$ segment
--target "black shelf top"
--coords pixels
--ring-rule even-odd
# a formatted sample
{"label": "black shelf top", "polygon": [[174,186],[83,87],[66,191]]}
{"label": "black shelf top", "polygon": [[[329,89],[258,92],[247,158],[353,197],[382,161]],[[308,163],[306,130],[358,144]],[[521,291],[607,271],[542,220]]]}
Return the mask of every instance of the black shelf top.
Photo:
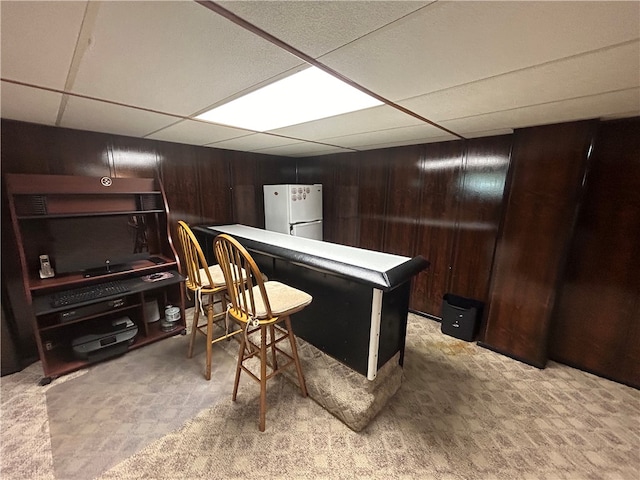
{"label": "black shelf top", "polygon": [[20,220],[41,219],[68,218],[75,218],[86,217],[103,216],[126,215],[137,215],[153,213],[164,213],[164,210],[158,209],[154,209],[152,210],[141,210],[119,211],[97,212],[70,213],[52,214],[28,215],[17,215],[16,218]]}
{"label": "black shelf top", "polygon": [[[152,290],[174,284],[182,282],[186,279],[176,270],[165,270],[174,275],[170,278],[149,282],[142,279],[148,276],[148,272],[146,274],[117,280],[126,286],[128,292],[107,296],[92,300],[59,307],[52,307],[50,303],[53,293],[34,296],[32,304],[33,309],[36,316],[59,312],[72,309],[130,295]],[[81,288],[88,285],[99,285],[99,282],[77,284],[77,288]],[[103,284],[110,280],[105,277]],[[73,290],[72,286],[64,290]]]}

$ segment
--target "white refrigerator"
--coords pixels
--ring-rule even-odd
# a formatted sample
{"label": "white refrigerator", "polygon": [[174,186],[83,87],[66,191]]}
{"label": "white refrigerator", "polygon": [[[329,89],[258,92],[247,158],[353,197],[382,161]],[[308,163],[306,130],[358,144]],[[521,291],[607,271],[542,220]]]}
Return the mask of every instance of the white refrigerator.
{"label": "white refrigerator", "polygon": [[264,185],[265,229],[295,236],[319,240],[323,239],[322,214],[322,184],[282,184],[280,185]]}

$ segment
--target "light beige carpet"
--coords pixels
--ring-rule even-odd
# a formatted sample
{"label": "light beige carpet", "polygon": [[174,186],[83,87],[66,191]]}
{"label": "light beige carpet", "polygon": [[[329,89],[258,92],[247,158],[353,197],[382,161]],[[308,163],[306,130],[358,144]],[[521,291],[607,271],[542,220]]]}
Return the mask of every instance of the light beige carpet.
{"label": "light beige carpet", "polygon": [[[379,479],[639,479],[640,469],[640,394],[637,390],[553,362],[542,371],[482,348],[441,334],[439,323],[410,314],[403,381],[397,393],[367,427],[357,434],[311,399],[300,397],[298,389],[285,378],[271,382],[268,392],[267,432],[258,432],[258,385],[245,379],[241,384],[237,403],[230,400],[229,374],[233,369],[233,361],[208,383],[200,376],[204,365],[203,354],[183,364],[194,385],[204,382],[210,389],[225,392],[169,433],[151,432],[147,439],[119,457],[99,446],[93,452],[96,461],[105,456],[113,456],[96,475],[71,478],[226,479],[274,478]],[[60,378],[48,387],[35,386],[41,373],[32,368],[2,379],[2,479],[66,478],[55,466],[64,463],[50,447],[58,443],[50,429],[46,403],[47,389],[64,389],[77,379]],[[155,344],[79,373],[78,376],[95,375],[122,362],[144,361]],[[158,396],[172,390],[171,384],[144,381]],[[176,356],[186,350],[186,337],[177,337],[157,344],[178,345]],[[228,355],[222,349],[215,349],[214,356]],[[126,442],[130,434],[124,429],[120,433]],[[145,375],[143,371],[135,371],[135,378]]]}

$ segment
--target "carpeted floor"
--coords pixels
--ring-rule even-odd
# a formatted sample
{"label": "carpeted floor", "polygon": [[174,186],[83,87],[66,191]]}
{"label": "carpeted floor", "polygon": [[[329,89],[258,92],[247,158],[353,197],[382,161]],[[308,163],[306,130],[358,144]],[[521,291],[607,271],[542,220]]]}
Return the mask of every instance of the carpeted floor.
{"label": "carpeted floor", "polygon": [[553,362],[542,371],[474,345],[440,334],[438,323],[410,313],[403,381],[398,392],[364,430],[356,433],[309,398],[302,398],[297,388],[283,377],[270,383],[268,394],[267,431],[258,432],[258,385],[245,379],[241,384],[237,403],[230,400],[235,360],[224,348],[214,347],[214,371],[211,382],[204,381],[204,347],[201,343],[194,359],[186,359],[187,337],[176,336],[57,380],[45,388],[36,385],[42,374],[39,364],[1,379],[1,479],[17,479],[249,479],[253,478],[366,479],[636,479],[640,477],[640,391]]}

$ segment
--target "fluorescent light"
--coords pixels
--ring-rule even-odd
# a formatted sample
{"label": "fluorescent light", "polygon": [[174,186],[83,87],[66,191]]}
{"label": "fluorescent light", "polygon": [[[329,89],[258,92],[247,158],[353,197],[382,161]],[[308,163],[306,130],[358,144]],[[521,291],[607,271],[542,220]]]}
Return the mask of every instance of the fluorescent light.
{"label": "fluorescent light", "polygon": [[376,106],[383,104],[376,99],[315,67],[311,67],[202,114],[195,118],[216,123],[263,132]]}

